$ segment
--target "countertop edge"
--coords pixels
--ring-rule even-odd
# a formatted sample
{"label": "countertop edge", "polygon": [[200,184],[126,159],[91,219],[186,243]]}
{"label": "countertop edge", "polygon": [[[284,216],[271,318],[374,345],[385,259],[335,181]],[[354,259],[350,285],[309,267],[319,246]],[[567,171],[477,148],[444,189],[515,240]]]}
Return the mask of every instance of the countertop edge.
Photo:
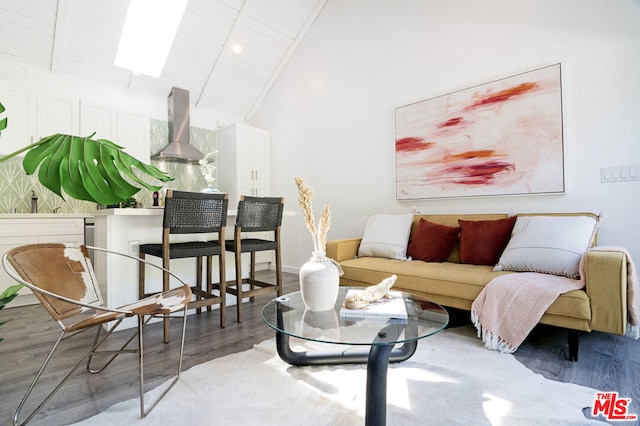
{"label": "countertop edge", "polygon": [[[113,208],[93,211],[90,216],[100,217],[101,216],[162,216],[164,212],[163,206],[156,208]],[[295,216],[295,211],[284,211],[283,216]],[[234,216],[237,214],[237,210],[228,210],[228,216]]]}
{"label": "countertop edge", "polygon": [[0,219],[46,219],[57,218],[61,219],[78,218],[89,218],[95,216],[91,213],[0,213]]}

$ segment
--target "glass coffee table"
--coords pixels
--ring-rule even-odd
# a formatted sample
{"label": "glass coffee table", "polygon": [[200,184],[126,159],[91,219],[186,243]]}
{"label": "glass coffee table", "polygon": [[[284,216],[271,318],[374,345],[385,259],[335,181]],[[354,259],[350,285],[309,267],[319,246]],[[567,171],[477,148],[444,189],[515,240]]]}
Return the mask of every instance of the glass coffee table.
{"label": "glass coffee table", "polygon": [[[287,363],[298,366],[349,364],[367,364],[366,406],[365,425],[384,425],[386,420],[387,368],[389,362],[400,362],[408,359],[415,353],[418,340],[439,332],[448,324],[449,318],[447,311],[441,306],[435,303],[417,298],[407,293],[402,293],[408,317],[404,319],[382,316],[345,317],[340,315],[340,309],[345,296],[350,287],[340,287],[337,301],[333,310],[318,312],[306,310],[300,291],[292,293],[274,299],[265,305],[262,311],[262,316],[265,323],[276,331],[276,345],[279,356]],[[350,346],[347,348],[337,347],[333,350],[320,350],[294,351],[290,345],[290,337],[323,343]]]}

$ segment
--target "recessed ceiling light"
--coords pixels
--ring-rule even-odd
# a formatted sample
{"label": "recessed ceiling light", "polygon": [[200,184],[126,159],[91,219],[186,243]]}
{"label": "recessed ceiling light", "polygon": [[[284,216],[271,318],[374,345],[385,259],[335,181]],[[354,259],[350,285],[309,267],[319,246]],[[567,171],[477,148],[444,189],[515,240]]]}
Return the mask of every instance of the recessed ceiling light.
{"label": "recessed ceiling light", "polygon": [[136,74],[140,73],[159,78],[174,40],[180,22],[185,11],[188,0],[131,0],[129,6],[114,65],[128,69]]}
{"label": "recessed ceiling light", "polygon": [[231,47],[231,51],[235,54],[241,54],[243,49],[242,45],[238,43],[234,43]]}

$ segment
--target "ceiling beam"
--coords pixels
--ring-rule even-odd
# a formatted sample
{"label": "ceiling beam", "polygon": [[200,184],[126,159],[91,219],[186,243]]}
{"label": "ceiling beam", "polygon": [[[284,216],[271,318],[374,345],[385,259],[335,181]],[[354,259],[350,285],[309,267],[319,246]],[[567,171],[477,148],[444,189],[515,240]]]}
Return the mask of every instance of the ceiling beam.
{"label": "ceiling beam", "polygon": [[213,74],[220,60],[221,56],[229,51],[231,43],[233,39],[232,37],[235,33],[235,29],[239,26],[239,22],[245,19],[245,5],[247,4],[247,0],[243,0],[242,5],[239,10],[235,21],[225,40],[225,42],[223,46],[219,52],[210,70],[202,89],[199,94],[195,103],[196,106],[200,106],[200,104],[203,99],[203,97],[212,81]]}
{"label": "ceiling beam", "polygon": [[138,90],[140,78],[140,74],[137,74],[133,72],[131,72],[129,77],[129,81],[127,86],[127,90],[132,93],[137,91]]}
{"label": "ceiling beam", "polygon": [[69,0],[58,0],[57,7],[55,27],[50,68],[52,73],[59,73],[62,69],[64,56],[65,42],[65,33],[67,21],[69,13]]}

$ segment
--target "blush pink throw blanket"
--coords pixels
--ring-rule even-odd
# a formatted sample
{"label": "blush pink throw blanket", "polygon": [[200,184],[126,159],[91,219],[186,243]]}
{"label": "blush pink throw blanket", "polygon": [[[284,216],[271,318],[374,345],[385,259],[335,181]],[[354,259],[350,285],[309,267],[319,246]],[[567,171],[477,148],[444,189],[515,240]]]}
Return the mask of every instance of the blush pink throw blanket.
{"label": "blush pink throw blanket", "polygon": [[[488,283],[472,304],[471,317],[474,325],[487,348],[506,353],[512,353],[517,349],[540,319],[548,307],[563,293],[583,288],[585,284],[583,279],[578,280],[546,274],[526,272],[502,275]],[[627,264],[627,300],[628,322],[626,335],[636,339],[640,339],[640,282],[631,257],[625,248],[614,246],[595,246],[590,251],[624,252]],[[580,276],[585,277],[585,261],[587,257],[583,256],[580,266]]]}
{"label": "blush pink throw blanket", "polygon": [[487,348],[505,353],[514,353],[540,319],[546,310],[561,294],[584,287],[584,281],[546,274],[530,272],[524,272],[498,276],[487,284],[472,304],[471,317],[474,325]]}

